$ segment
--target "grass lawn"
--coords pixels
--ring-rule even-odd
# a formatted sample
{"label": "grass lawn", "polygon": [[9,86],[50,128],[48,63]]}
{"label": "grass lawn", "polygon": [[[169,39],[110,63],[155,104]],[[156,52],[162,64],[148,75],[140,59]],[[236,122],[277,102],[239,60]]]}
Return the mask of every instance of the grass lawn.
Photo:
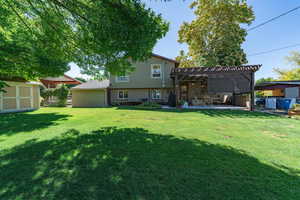
{"label": "grass lawn", "polygon": [[195,111],[147,110],[137,110],[125,107],[120,108],[86,109],[58,108],[44,108],[34,112],[0,115],[0,200],[7,200],[17,199],[22,200],[92,200],[96,199],[145,200],[167,200],[256,199],[284,200],[293,199],[300,199],[300,121],[259,113],[243,111],[215,111],[209,110]]}

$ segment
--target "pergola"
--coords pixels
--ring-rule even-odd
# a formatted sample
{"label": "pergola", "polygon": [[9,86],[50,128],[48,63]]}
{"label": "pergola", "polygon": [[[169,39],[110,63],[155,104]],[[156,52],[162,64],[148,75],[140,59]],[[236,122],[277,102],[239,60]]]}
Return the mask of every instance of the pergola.
{"label": "pergola", "polygon": [[208,90],[213,91],[222,91],[231,92],[234,94],[243,94],[247,93],[250,94],[250,109],[253,110],[254,108],[254,86],[255,72],[260,69],[261,65],[246,65],[244,66],[227,66],[205,67],[177,68],[174,68],[171,73],[171,78],[173,79],[176,98],[176,104],[177,106],[180,100],[180,85],[185,82],[189,82],[193,81],[196,82],[201,80],[206,79],[208,83]]}
{"label": "pergola", "polygon": [[40,81],[44,84],[46,88],[57,88],[55,87],[59,84],[78,85],[82,83],[83,82],[78,81],[78,80],[66,75],[62,75],[64,76],[54,77],[49,77],[41,78]]}

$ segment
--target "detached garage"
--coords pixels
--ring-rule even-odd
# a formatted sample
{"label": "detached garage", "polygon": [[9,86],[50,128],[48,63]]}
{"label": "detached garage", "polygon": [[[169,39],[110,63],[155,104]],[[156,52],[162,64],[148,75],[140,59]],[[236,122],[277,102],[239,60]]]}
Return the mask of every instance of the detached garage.
{"label": "detached garage", "polygon": [[109,86],[109,82],[108,80],[100,81],[94,80],[92,80],[72,88],[72,107],[91,107],[89,108],[98,107],[104,107],[108,106],[108,94],[107,89]]}
{"label": "detached garage", "polygon": [[0,113],[14,112],[27,111],[32,110],[39,109],[40,105],[40,90],[39,86],[40,84],[36,82],[21,82],[5,81],[8,85],[8,87],[3,88],[5,89],[3,90],[7,92],[0,92]]}

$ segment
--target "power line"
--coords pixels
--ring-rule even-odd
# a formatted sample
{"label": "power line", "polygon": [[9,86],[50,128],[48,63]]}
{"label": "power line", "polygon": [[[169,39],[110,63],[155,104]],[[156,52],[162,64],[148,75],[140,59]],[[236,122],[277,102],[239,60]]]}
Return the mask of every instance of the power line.
{"label": "power line", "polygon": [[266,51],[255,53],[248,55],[249,56],[255,56],[259,55],[266,54],[278,51],[285,49],[291,48],[295,47],[300,46],[300,43],[292,45],[291,45],[279,48],[273,49]]}
{"label": "power line", "polygon": [[286,12],[281,14],[278,16],[272,18],[266,21],[251,28],[247,30],[248,32],[258,28],[271,22],[278,19],[279,18],[280,18],[286,15],[299,9],[300,7],[300,6],[297,7],[292,9]]}

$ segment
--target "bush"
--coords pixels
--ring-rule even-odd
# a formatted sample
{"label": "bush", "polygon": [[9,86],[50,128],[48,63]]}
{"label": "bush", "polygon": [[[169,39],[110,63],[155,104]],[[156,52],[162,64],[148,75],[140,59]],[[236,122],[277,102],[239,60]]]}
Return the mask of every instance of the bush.
{"label": "bush", "polygon": [[55,90],[54,89],[53,95],[57,97],[58,101],[56,105],[56,106],[61,107],[62,107],[66,106],[68,94],[69,94],[69,89],[64,85],[61,86],[61,87]]}
{"label": "bush", "polygon": [[294,104],[293,106],[293,110],[298,110],[296,111],[300,110],[300,104]]}
{"label": "bush", "polygon": [[138,107],[136,108],[151,109],[160,109],[161,107],[161,105],[157,103],[153,102],[145,102],[141,104],[135,107]]}

